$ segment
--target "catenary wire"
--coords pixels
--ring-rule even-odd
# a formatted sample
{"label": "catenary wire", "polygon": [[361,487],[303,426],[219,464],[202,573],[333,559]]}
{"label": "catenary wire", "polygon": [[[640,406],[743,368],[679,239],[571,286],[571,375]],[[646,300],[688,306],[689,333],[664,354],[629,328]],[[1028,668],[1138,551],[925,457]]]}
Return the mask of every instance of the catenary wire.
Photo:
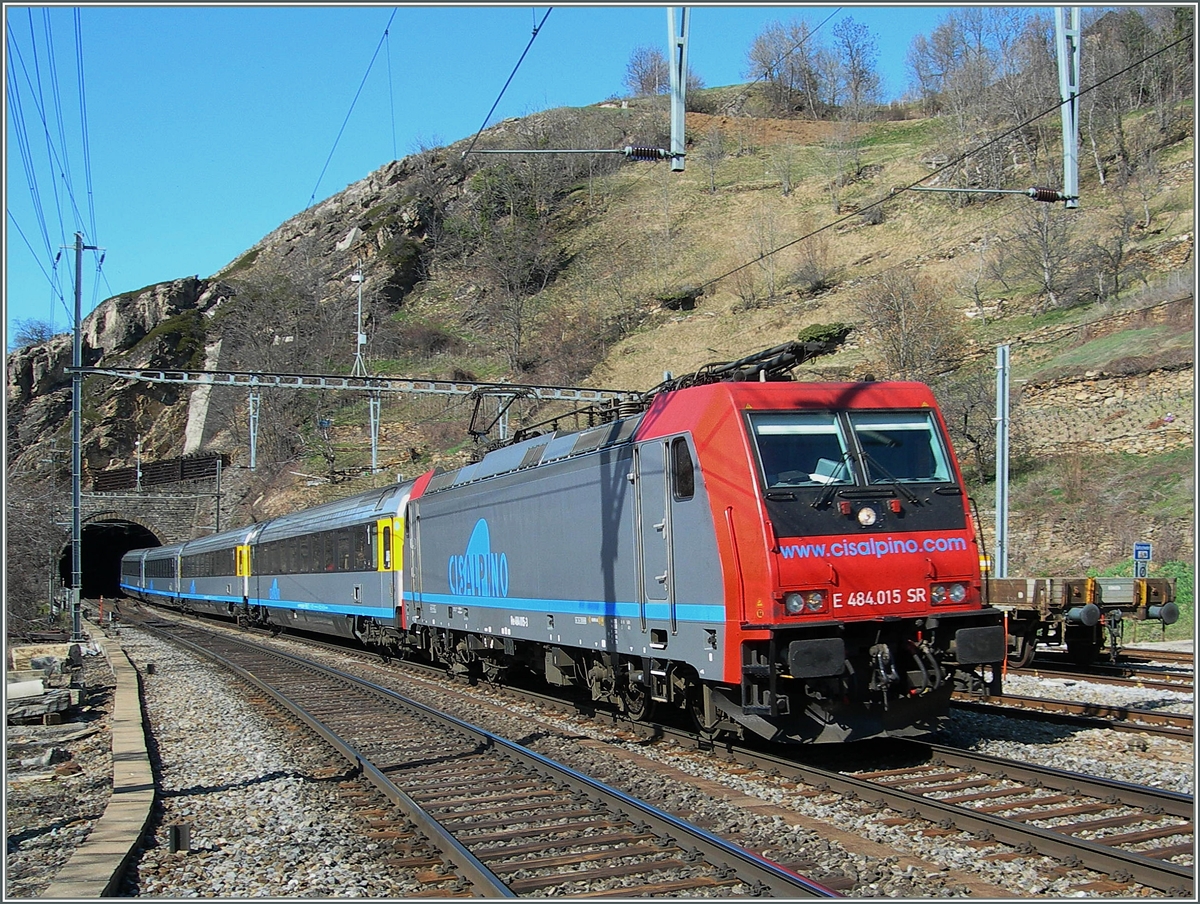
{"label": "catenary wire", "polygon": [[[888,198],[882,198],[857,211],[849,213],[803,235],[766,252],[718,276],[709,279],[698,287],[702,290],[796,244],[844,223],[866,211],[885,203]],[[997,143],[1044,117],[1058,111],[1067,101],[1059,102],[1000,133],[973,150],[965,152],[909,184],[901,187],[898,191],[909,190],[932,177],[957,166],[964,160]],[[1190,33],[1078,92],[1076,98],[1082,97],[1178,45],[1191,40]]]}
{"label": "catenary wire", "polygon": [[529,50],[539,34],[553,7],[547,9],[540,23],[534,27],[529,41],[500,92],[467,149],[461,154],[464,160],[472,151],[482,132],[486,127],[506,91],[516,74]]}
{"label": "catenary wire", "polygon": [[389,106],[391,121],[392,143],[392,159],[397,160],[396,126],[395,123],[395,108],[393,82],[390,54],[390,44],[389,31],[385,29],[384,36],[386,44],[385,51],[387,65],[388,81]]}
{"label": "catenary wire", "polygon": [[330,163],[346,127],[380,50],[383,46],[388,34],[388,30],[399,8],[394,8],[378,44],[351,103],[350,107],[334,141],[333,145],[306,206],[310,208],[313,203],[320,184]]}
{"label": "catenary wire", "polygon": [[12,26],[8,23],[6,39],[8,44],[7,62],[9,71],[6,86],[9,109],[19,153],[21,158],[34,211],[45,247],[45,252],[47,259],[53,256],[51,240],[37,179],[37,169],[34,163],[29,141],[28,128],[16,73],[16,62],[21,59]]}
{"label": "catenary wire", "polygon": [[[861,216],[861,209],[838,219],[778,248],[765,252],[754,259],[720,276],[705,282],[700,288],[706,288],[725,278],[749,266],[756,264],[770,256],[796,244],[827,229],[837,226],[856,216]],[[1180,44],[1190,40],[1190,34],[1160,48],[1156,51],[1120,70],[1111,74],[1080,92],[1078,96],[1095,90],[1107,82],[1117,78]],[[1035,115],[1019,125],[995,138],[989,144],[1002,139],[1013,132],[1053,112],[1062,104],[1060,103],[1043,112]],[[912,185],[914,186],[949,167],[951,167],[982,148],[978,148],[973,151],[964,155],[916,181]],[[1019,212],[1014,208],[1010,208],[998,216],[992,219],[990,224],[993,228],[998,223],[1014,216]],[[1063,327],[1049,338],[1045,342],[1057,341],[1059,332],[1065,334],[1078,329],[1078,324]],[[1028,344],[1041,344],[1038,342],[1018,338],[1013,342]],[[902,267],[904,263],[898,263],[892,267],[883,269],[882,273]],[[749,329],[733,334],[737,336],[747,335],[754,330]],[[868,209],[883,203],[888,199],[884,198],[864,209]],[[1101,318],[1093,323],[1103,323],[1107,318]],[[1150,310],[1160,305],[1153,305],[1145,309]],[[940,246],[930,245],[929,251]],[[905,190],[911,186],[906,186],[896,191]],[[726,343],[732,347],[735,343]]]}
{"label": "catenary wire", "polygon": [[[10,53],[20,63],[21,71],[30,90],[33,91],[33,83],[14,37],[9,43]],[[71,184],[66,185],[67,196],[70,200],[76,223],[84,223]],[[61,171],[64,166],[51,139],[48,143],[51,158],[55,166]],[[37,107],[42,128],[48,137],[50,133],[49,125],[46,120],[45,111],[42,105],[38,102]]]}

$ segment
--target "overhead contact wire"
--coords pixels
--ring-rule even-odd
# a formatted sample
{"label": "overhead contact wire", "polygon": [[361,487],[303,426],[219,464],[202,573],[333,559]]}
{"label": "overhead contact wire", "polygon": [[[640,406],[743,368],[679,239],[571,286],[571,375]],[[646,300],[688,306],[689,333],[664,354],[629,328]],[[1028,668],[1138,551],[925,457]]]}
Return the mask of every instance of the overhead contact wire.
{"label": "overhead contact wire", "polygon": [[[698,288],[702,290],[805,240],[844,223],[868,210],[883,204],[889,198],[883,198],[859,210],[836,219],[825,225],[762,254],[728,271],[701,284]],[[930,178],[958,165],[964,160],[1001,141],[1023,128],[1059,110],[1067,101],[1063,100],[1015,125],[972,150],[964,153],[922,177],[899,189],[895,193],[911,189]],[[1078,92],[1074,97],[1079,98],[1177,46],[1192,39],[1190,33]]]}
{"label": "overhead contact wire", "polygon": [[315,198],[316,193],[334,154],[369,75],[388,34],[388,30],[398,10],[394,8],[361,82],[355,94],[345,118],[339,130],[327,159],[323,167],[306,206],[311,206]]}
{"label": "overhead contact wire", "polygon": [[[81,119],[82,143],[84,161],[85,181],[92,241],[95,242],[97,238],[93,192],[93,184],[90,159],[90,148],[85,83],[81,15],[80,10],[77,6],[74,11],[78,88]],[[96,270],[99,271],[99,263]]]}
{"label": "overhead contact wire", "polygon": [[527,45],[517,62],[499,94],[467,149],[462,155],[463,160],[471,153],[482,132],[486,127],[526,56],[553,8],[549,7],[542,18],[541,22],[533,28],[533,32]]}

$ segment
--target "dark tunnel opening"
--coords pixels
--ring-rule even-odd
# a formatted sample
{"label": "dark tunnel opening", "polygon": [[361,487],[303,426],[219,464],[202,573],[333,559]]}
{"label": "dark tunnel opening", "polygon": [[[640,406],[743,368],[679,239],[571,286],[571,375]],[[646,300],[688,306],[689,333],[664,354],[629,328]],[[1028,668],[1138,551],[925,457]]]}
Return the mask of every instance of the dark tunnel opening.
{"label": "dark tunnel opening", "polygon": [[[93,599],[103,596],[113,598],[122,595],[119,585],[121,557],[131,549],[161,546],[161,542],[151,531],[139,524],[125,520],[114,519],[90,522],[82,525],[80,540],[81,580],[81,597]],[[64,587],[71,586],[72,568],[72,549],[68,542],[59,559],[59,575]]]}

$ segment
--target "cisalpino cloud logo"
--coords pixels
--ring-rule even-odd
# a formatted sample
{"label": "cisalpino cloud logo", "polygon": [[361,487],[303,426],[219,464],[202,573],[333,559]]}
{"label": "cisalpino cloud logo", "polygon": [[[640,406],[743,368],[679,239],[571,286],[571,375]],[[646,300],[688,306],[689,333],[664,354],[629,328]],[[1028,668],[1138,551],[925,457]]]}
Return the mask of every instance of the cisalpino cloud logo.
{"label": "cisalpino cloud logo", "polygon": [[448,578],[451,594],[462,596],[489,597],[507,597],[509,586],[508,560],[504,552],[492,553],[489,525],[485,519],[479,519],[472,532],[464,555],[451,555],[448,562]]}

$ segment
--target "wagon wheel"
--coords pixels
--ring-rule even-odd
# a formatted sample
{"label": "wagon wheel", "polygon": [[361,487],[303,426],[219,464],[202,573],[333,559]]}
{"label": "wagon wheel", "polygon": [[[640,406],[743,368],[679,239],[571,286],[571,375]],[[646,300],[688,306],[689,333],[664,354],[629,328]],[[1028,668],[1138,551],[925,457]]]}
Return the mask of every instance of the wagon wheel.
{"label": "wagon wheel", "polygon": [[1025,668],[1033,661],[1036,651],[1037,642],[1036,631],[1017,637],[1017,648],[1008,654],[1008,664],[1014,668]]}

